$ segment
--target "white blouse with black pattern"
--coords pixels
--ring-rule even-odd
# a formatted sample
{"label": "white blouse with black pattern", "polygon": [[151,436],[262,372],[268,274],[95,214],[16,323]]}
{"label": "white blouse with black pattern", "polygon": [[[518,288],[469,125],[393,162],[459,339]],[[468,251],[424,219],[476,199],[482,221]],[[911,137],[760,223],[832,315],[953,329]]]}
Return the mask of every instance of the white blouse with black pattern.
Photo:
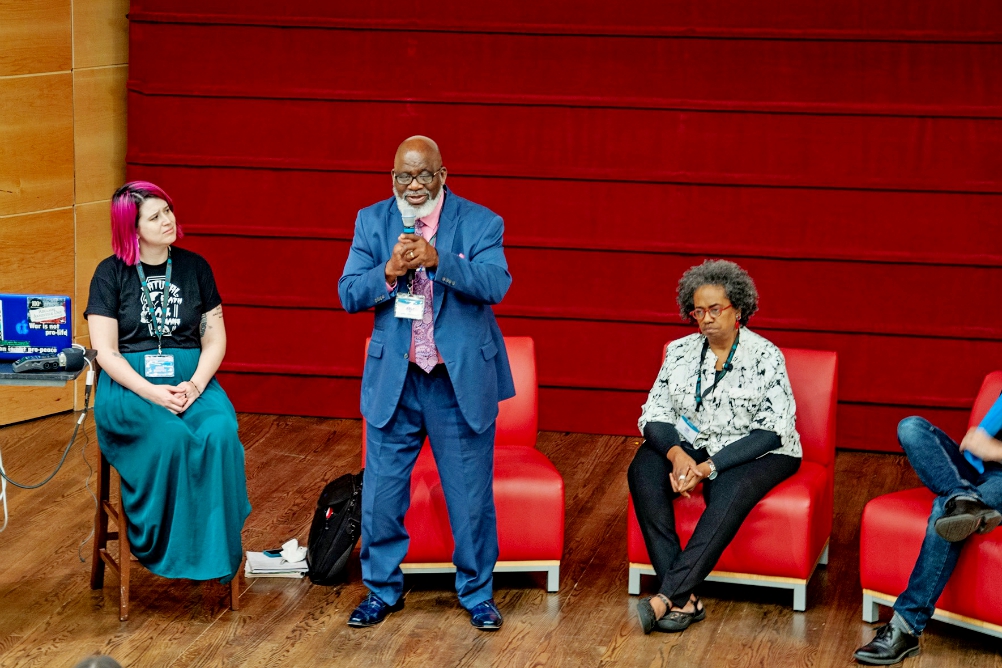
{"label": "white blouse with black pattern", "polygon": [[[773,343],[746,328],[741,328],[739,336],[739,343],[732,360],[732,369],[722,377],[717,386],[703,399],[702,406],[697,413],[695,400],[696,372],[705,338],[701,333],[695,333],[670,343],[662,367],[645,403],[638,423],[642,434],[647,422],[663,422],[675,425],[681,414],[698,427],[699,433],[692,445],[697,448],[705,448],[711,457],[727,445],[757,429],[773,431],[780,437],[782,446],[768,453],[802,457],[802,452],[799,434],[796,430],[796,406],[782,353]],[[714,384],[716,355],[708,350],[702,366],[702,388],[704,392]]]}

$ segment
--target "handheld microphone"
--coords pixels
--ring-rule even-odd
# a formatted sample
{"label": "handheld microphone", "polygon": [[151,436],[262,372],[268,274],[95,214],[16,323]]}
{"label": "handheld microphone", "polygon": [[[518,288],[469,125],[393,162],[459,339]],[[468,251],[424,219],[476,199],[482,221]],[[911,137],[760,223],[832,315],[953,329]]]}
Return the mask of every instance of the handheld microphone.
{"label": "handheld microphone", "polygon": [[407,213],[402,213],[403,229],[404,233],[409,234],[415,234],[415,216],[413,212],[409,212]]}
{"label": "handheld microphone", "polygon": [[[416,217],[413,212],[402,212],[403,230],[405,234],[415,234],[415,223]],[[409,285],[413,283],[414,277],[414,270],[412,269],[407,272],[406,277]]]}

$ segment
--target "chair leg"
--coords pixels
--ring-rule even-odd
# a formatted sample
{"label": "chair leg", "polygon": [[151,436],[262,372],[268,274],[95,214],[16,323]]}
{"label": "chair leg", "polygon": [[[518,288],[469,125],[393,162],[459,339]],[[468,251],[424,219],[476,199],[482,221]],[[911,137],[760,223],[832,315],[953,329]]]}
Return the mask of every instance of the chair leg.
{"label": "chair leg", "polygon": [[128,621],[129,609],[131,553],[128,536],[127,523],[127,518],[124,511],[124,507],[120,492],[117,504],[118,520],[119,565],[120,583],[120,621]]}
{"label": "chair leg", "polygon": [[878,622],[879,616],[879,603],[871,596],[864,593],[863,596],[863,621],[870,623]]}
{"label": "chair leg", "polygon": [[794,600],[793,601],[793,607],[794,611],[802,612],[806,610],[806,584],[802,585],[797,585],[793,587]]}
{"label": "chair leg", "polygon": [[547,578],[547,592],[557,592],[559,589],[559,575],[560,565],[552,566],[546,568]]}
{"label": "chair leg", "polygon": [[102,550],[106,549],[108,538],[108,516],[105,505],[109,497],[110,466],[98,448],[99,462],[97,480],[97,508],[95,514],[91,580],[91,589],[102,589],[104,584],[105,564],[101,554]]}
{"label": "chair leg", "polygon": [[641,589],[640,586],[641,574],[640,569],[630,566],[629,570],[628,589],[628,594],[633,595],[638,595]]}
{"label": "chair leg", "polygon": [[239,567],[237,572],[232,579],[230,583],[230,610],[234,611],[238,611],[240,608],[239,595],[240,597],[239,584],[240,570]]}

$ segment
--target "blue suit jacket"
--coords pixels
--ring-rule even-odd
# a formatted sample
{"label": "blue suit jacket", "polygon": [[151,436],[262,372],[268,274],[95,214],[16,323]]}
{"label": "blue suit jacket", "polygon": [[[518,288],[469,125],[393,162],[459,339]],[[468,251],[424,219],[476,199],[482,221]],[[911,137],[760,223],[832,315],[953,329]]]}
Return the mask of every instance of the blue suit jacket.
{"label": "blue suit jacket", "polygon": [[[433,279],[434,340],[451,378],[462,415],[473,430],[482,434],[497,418],[499,401],[514,396],[515,392],[503,339],[490,305],[501,302],[511,283],[503,248],[503,221],[496,213],[447,191],[439,222],[436,243],[439,260],[438,268],[428,276]],[[362,379],[361,412],[373,426],[384,427],[396,409],[408,369],[412,320],[394,317],[395,292],[387,294],[384,267],[402,230],[402,218],[393,197],[359,211],[356,221],[353,241],[338,288],[342,305],[348,313],[375,308],[375,322]],[[397,284],[405,290],[403,278]]]}

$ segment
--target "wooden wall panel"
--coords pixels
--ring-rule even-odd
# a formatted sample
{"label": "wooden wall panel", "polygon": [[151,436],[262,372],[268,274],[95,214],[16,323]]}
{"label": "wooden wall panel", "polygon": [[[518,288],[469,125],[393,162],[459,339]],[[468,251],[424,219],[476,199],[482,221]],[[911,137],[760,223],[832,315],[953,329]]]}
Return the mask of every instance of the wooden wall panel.
{"label": "wooden wall panel", "polygon": [[[391,100],[403,97],[418,102],[515,104],[693,109],[732,109],[797,112],[857,112],[883,114],[972,115],[998,117],[1002,100],[1002,77],[985,77],[983,68],[1002,68],[1002,46],[995,44],[970,45],[938,42],[777,41],[701,39],[667,40],[656,37],[595,39],[593,35],[551,35],[500,33],[340,30],[313,28],[277,31],[267,25],[135,24],[134,86],[158,94],[184,93],[215,96],[364,100]],[[372,71],[392,72],[412,54],[436,54],[436,77],[400,78],[392,88]],[[340,61],[348,52],[368,67],[339,68],[328,76],[317,76],[317,63]],[[623,76],[623,63],[644,62],[644,67]],[[871,64],[863,71],[844,65],[858,59]],[[204,56],[194,61],[184,55],[196,49]],[[933,74],[922,78],[907,76],[917,70]],[[274,67],[275,54],[282,53],[283,67]],[[780,85],[760,86],[762,79],[777,81]],[[548,49],[547,58],[535,57],[543,49]]]}
{"label": "wooden wall panel", "polygon": [[[863,450],[873,450],[898,453],[902,452],[896,437],[897,426],[902,419],[917,414],[929,420],[959,442],[965,433],[970,412],[969,408],[951,408],[892,406],[840,402],[837,413],[838,447],[843,448]],[[976,394],[978,388],[974,388],[971,394]]]}
{"label": "wooden wall panel", "polygon": [[[64,387],[28,387],[0,386],[0,425],[32,419],[64,411],[72,410],[74,406],[74,388],[71,383]],[[72,430],[72,423],[68,421],[67,434]]]}
{"label": "wooden wall panel", "polygon": [[685,37],[705,36],[808,40],[828,39],[914,41],[999,41],[1002,37],[1002,6],[996,0],[972,0],[968,2],[897,0],[874,3],[869,0],[821,1],[791,3],[786,0],[756,0],[741,2],[730,0],[673,0],[650,2],[611,3],[604,0],[553,0],[549,2],[517,2],[505,4],[503,12],[491,3],[472,3],[467,0],[443,0],[435,4],[435,12],[414,12],[411,0],[390,0],[378,4],[303,0],[281,4],[270,0],[245,0],[237,4],[229,0],[134,0],[132,7],[135,20],[308,27],[317,26],[368,30],[525,33]]}
{"label": "wooden wall panel", "polygon": [[71,36],[70,32],[71,18],[71,0],[0,0],[0,76],[19,75],[69,70],[71,66]]}
{"label": "wooden wall panel", "polygon": [[0,263],[0,293],[26,293],[33,292],[66,295],[74,295],[74,279],[72,258],[74,231],[73,212],[71,208],[0,218],[0,247],[3,253]]}
{"label": "wooden wall panel", "polygon": [[128,20],[129,0],[73,0],[73,20],[74,68],[82,68],[122,64],[128,63]]}
{"label": "wooden wall panel", "polygon": [[[450,166],[461,173],[514,175],[539,180],[562,179],[834,188],[1002,193],[1002,122],[996,119],[897,117],[868,115],[776,114],[619,108],[427,103],[399,105],[382,102],[246,99],[146,95],[130,90],[129,113],[138,125],[148,129],[149,137],[132,148],[129,158],[135,164],[228,165],[272,169],[309,169],[383,172],[401,137],[422,133],[443,138],[441,144]],[[198,118],[197,131],[192,132],[192,119]]]}
{"label": "wooden wall panel", "polygon": [[[0,0],[0,291],[66,294],[73,298],[74,342],[89,344],[87,325],[82,320],[90,279],[97,262],[111,252],[107,197],[124,180],[125,110],[128,45],[128,0]],[[75,398],[82,403],[82,382],[79,387],[49,388],[0,387],[0,425],[73,409]],[[94,204],[75,205],[101,199]]]}
{"label": "wooden wall panel", "polygon": [[[836,334],[820,335],[807,332],[755,328],[757,332],[785,348],[816,347],[835,351],[841,356],[839,393],[845,402],[958,409],[971,405],[983,377],[978,362],[1002,356],[1002,343],[994,341],[968,341],[956,339]],[[688,326],[523,318],[500,316],[498,321],[505,336],[531,336],[536,343],[539,384],[551,387],[587,389],[593,391],[648,391],[657,375],[664,343],[695,331]],[[233,371],[286,374],[299,376],[320,375],[362,378],[363,357],[351,351],[361,351],[371,331],[372,318],[336,310],[265,307],[226,302],[229,343],[225,367]],[[297,334],[307,342],[323,341],[327,348],[344,354],[314,357],[290,358],[288,345],[260,346],[262,326],[270,339],[282,340],[290,330],[282,322],[295,321]],[[931,384],[925,367],[912,362],[927,359],[956,359],[959,363],[951,374]],[[874,368],[895,369],[894,374],[868,373]]]}
{"label": "wooden wall panel", "polygon": [[[89,296],[89,287],[91,279],[98,263],[111,254],[110,211],[110,200],[76,205],[75,272],[74,314],[75,342],[90,348],[90,340],[88,324],[83,315]],[[74,382],[74,397],[75,407],[78,411],[83,408],[83,396],[84,384],[82,380]]]}
{"label": "wooden wall panel", "polygon": [[[989,319],[979,323],[941,317],[954,307],[958,287],[962,285],[973,303],[987,303],[1002,290],[1002,268],[835,261],[807,261],[783,258],[753,257],[741,261],[757,283],[762,311],[754,317],[756,325],[768,328],[822,332],[991,339],[1002,339],[1002,322]],[[634,252],[609,252],[597,245],[584,249],[551,249],[509,246],[505,255],[514,280],[503,302],[493,308],[496,313],[513,316],[629,322],[680,323],[674,292],[678,276],[704,258],[700,255]],[[333,288],[351,243],[344,240],[297,238],[267,239],[268,253],[251,265],[245,258],[255,256],[262,239],[251,236],[189,235],[181,244],[206,256],[214,265],[220,290],[232,300],[244,304],[314,308],[340,307],[336,290],[317,290],[316,267],[328,268]],[[885,309],[877,320],[861,296],[881,285],[908,286],[908,290],[895,294],[897,309]],[[623,290],[623,286],[649,286],[649,290]],[[573,277],[575,290],[565,289],[569,275]],[[552,300],[540,300],[540,294],[555,295]]]}
{"label": "wooden wall panel", "polygon": [[[1002,365],[1001,327],[991,315],[958,316],[956,299],[989,304],[1002,288],[1002,248],[997,239],[1002,206],[1002,5],[986,0],[962,4],[945,0],[792,4],[776,0],[640,0],[614,5],[597,0],[509,3],[505,11],[453,0],[419,15],[393,0],[389,4],[199,0],[135,0],[132,7],[134,64],[129,78],[129,176],[157,181],[176,196],[186,244],[212,261],[234,326],[225,375],[238,409],[348,416],[357,410],[360,344],[369,320],[341,312],[334,287],[347,251],[356,210],[389,195],[387,175],[394,147],[408,134],[430,134],[441,144],[455,191],[502,214],[513,287],[496,312],[504,332],[537,338],[541,428],[632,434],[664,340],[692,330],[680,325],[673,303],[676,281],[683,270],[707,257],[731,257],[747,268],[759,284],[763,308],[751,325],[781,345],[836,350],[840,353],[839,446],[895,450],[894,424],[910,413],[923,412],[955,432],[983,374]],[[329,328],[336,345],[321,365],[307,368],[279,350],[253,355],[261,322],[280,323],[309,317],[311,338]],[[256,205],[234,217],[219,192],[252,194]],[[435,76],[400,77],[398,65],[435,60]],[[246,257],[259,258],[256,272],[247,269]]]}
{"label": "wooden wall panel", "polygon": [[238,410],[249,412],[315,416],[359,418],[360,380],[353,378],[322,376],[292,376],[284,374],[240,373],[232,372],[223,367],[216,376]]}
{"label": "wooden wall panel", "polygon": [[[1002,196],[971,197],[965,193],[858,191],[679,184],[511,179],[465,173],[450,166],[449,186],[457,193],[504,215],[506,247],[579,248],[583,239],[601,239],[604,249],[697,254],[705,249],[705,221],[713,218],[719,240],[714,251],[722,256],[833,259],[1002,267],[1002,244],[997,243],[996,221],[1002,220]],[[185,229],[198,234],[351,240],[355,211],[389,195],[389,179],[358,171],[259,170],[228,167],[143,166],[136,172],[166,188],[177,201]],[[339,192],[339,216],[319,218],[313,201],[288,196],[292,192]],[[229,198],[202,196],[222,189],[256,194],[254,208],[232,217]],[[908,221],[907,234],[887,235],[888,216]],[[943,234],[945,223],[965,234]],[[616,235],[603,234],[612,221]]]}
{"label": "wooden wall panel", "polygon": [[72,74],[64,73],[17,78],[0,79],[0,205],[0,216],[73,205],[73,137]]}
{"label": "wooden wall panel", "polygon": [[[2,254],[0,265],[0,293],[42,293],[74,296],[74,284],[72,256],[74,225],[72,208],[0,218],[0,247]],[[0,386],[0,425],[34,418],[71,409],[73,405],[73,386],[59,388],[29,388]]]}
{"label": "wooden wall panel", "polygon": [[126,102],[125,87],[128,65],[74,71],[74,126],[76,203],[81,203],[109,199],[114,190],[125,181],[126,130]]}
{"label": "wooden wall panel", "polygon": [[75,337],[90,337],[87,323],[83,316],[83,312],[86,307],[91,279],[98,264],[104,259],[111,255],[110,208],[110,200],[77,205],[76,210],[76,228],[75,245],[76,251],[75,276],[76,284],[74,309],[75,319]]}

